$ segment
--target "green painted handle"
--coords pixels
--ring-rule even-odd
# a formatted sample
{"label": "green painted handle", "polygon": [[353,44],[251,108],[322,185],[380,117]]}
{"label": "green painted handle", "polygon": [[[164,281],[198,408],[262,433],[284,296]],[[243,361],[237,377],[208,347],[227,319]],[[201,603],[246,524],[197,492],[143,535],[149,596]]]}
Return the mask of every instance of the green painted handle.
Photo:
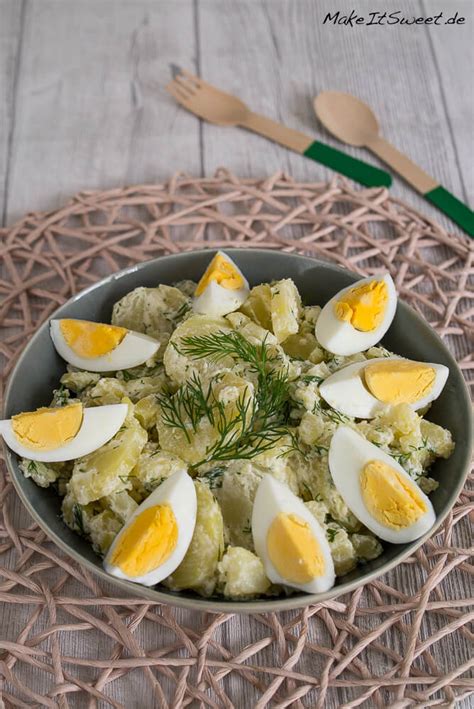
{"label": "green painted handle", "polygon": [[474,238],[474,213],[464,204],[442,186],[439,186],[424,194],[424,197],[447,215],[467,233]]}
{"label": "green painted handle", "polygon": [[305,156],[325,165],[330,168],[366,186],[370,187],[383,186],[390,187],[392,183],[391,175],[385,171],[358,159],[352,157],[330,146],[318,141],[314,141],[303,153]]}

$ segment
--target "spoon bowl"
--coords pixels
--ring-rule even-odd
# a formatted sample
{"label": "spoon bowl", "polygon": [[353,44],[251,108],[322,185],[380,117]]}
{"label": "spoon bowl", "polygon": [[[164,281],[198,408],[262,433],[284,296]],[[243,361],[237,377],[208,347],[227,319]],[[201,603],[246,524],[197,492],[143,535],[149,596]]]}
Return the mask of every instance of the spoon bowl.
{"label": "spoon bowl", "polygon": [[396,171],[413,187],[429,201],[440,209],[464,229],[470,236],[474,237],[474,215],[470,208],[458,199],[421,168],[382,137],[379,133],[378,121],[369,106],[355,97],[342,92],[324,91],[315,98],[313,103],[316,114],[327,130],[341,141],[356,147],[366,147]]}
{"label": "spoon bowl", "polygon": [[378,121],[369,106],[357,98],[346,93],[334,91],[323,91],[314,100],[314,109],[319,119],[327,130],[340,140],[348,144],[358,147],[367,146],[378,137],[379,129]]}

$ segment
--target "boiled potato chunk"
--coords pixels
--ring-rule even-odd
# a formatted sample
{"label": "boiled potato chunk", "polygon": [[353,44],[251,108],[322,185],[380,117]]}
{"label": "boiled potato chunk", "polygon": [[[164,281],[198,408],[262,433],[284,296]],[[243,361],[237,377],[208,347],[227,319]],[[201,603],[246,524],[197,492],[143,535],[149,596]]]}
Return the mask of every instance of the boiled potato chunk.
{"label": "boiled potato chunk", "polygon": [[132,470],[129,477],[133,487],[132,491],[135,497],[140,501],[146,498],[159,485],[166,479],[174,473],[187,468],[185,462],[180,458],[171,453],[161,450],[154,442],[148,442],[142,451],[136,465]]}
{"label": "boiled potato chunk", "polygon": [[271,311],[272,329],[279,343],[283,342],[291,335],[298,333],[302,307],[300,295],[294,283],[291,279],[284,279],[271,286]]}
{"label": "boiled potato chunk", "polygon": [[67,371],[60,379],[61,384],[63,385],[73,392],[78,393],[87,388],[92,386],[98,382],[100,378],[100,374],[86,371]]}
{"label": "boiled potato chunk", "polygon": [[135,416],[143,427],[148,431],[156,425],[158,417],[160,411],[160,407],[157,396],[155,394],[151,394],[138,400],[135,406]]}
{"label": "boiled potato chunk", "polygon": [[105,555],[123,525],[119,517],[110,510],[108,508],[90,519],[88,533],[92,542],[94,550],[101,555]]}
{"label": "boiled potato chunk", "polygon": [[357,563],[356,553],[347,532],[339,526],[333,524],[328,526],[331,530],[329,542],[331,553],[334,563],[335,572],[337,576],[341,576],[349,572],[354,569]]}
{"label": "boiled potato chunk", "polygon": [[137,502],[133,499],[127,491],[123,490],[103,498],[102,502],[106,507],[110,508],[115,515],[124,523],[129,519],[136,510],[138,506]]}
{"label": "boiled potato chunk", "polygon": [[204,315],[194,315],[181,323],[175,330],[170,339],[163,358],[166,373],[176,385],[180,385],[189,380],[192,375],[196,374],[207,380],[219,371],[232,368],[234,361],[231,357],[225,357],[216,362],[209,359],[195,359],[180,352],[180,343],[183,338],[215,334],[217,332],[231,332],[228,322],[223,318],[215,318]]}
{"label": "boiled potato chunk", "polygon": [[221,486],[215,489],[215,493],[219,502],[226,527],[228,541],[233,545],[253,549],[253,543],[250,525],[255,494],[262,477],[261,473],[256,471],[251,461],[233,461],[221,478],[222,482]]}
{"label": "boiled potato chunk", "polygon": [[147,434],[133,414],[133,406],[130,405],[127,417],[123,425],[116,435],[106,444],[88,455],[77,459],[74,464],[72,476],[69,484],[72,491],[79,504],[84,504],[132,487],[128,477],[132,469],[136,464],[147,441]]}
{"label": "boiled potato chunk", "polygon": [[291,357],[296,359],[313,361],[313,353],[315,352],[316,359],[320,362],[321,356],[321,351],[313,333],[300,333],[287,336],[282,345],[284,352]]}
{"label": "boiled potato chunk", "polygon": [[224,548],[224,534],[222,513],[218,504],[209,488],[201,482],[196,481],[195,485],[197,497],[197,516],[195,530],[188,550],[182,562],[174,572],[166,581],[166,585],[173,590],[192,589],[205,596],[209,596],[213,593],[217,579],[217,565]]}
{"label": "boiled potato chunk", "polygon": [[235,599],[240,599],[247,598],[266,593],[270,589],[271,583],[265,573],[263,564],[259,557],[250,551],[241,547],[229,547],[218,565],[219,578],[218,585],[224,596]]}
{"label": "boiled potato chunk", "polygon": [[20,468],[25,478],[32,478],[38,486],[46,488],[63,477],[68,480],[70,476],[70,465],[67,463],[44,463],[27,459],[22,459],[20,463]]}
{"label": "boiled potato chunk", "polygon": [[114,305],[112,316],[112,324],[124,327],[135,331],[144,333],[160,341],[160,348],[158,353],[161,357],[174,327],[173,321],[178,319],[182,313],[189,305],[189,300],[181,291],[176,288],[164,285],[153,288],[139,287],[127,294]]}
{"label": "boiled potato chunk", "polygon": [[246,315],[263,328],[267,330],[272,330],[271,301],[271,288],[269,284],[261,284],[251,289],[250,293],[245,303],[241,306],[240,311]]}

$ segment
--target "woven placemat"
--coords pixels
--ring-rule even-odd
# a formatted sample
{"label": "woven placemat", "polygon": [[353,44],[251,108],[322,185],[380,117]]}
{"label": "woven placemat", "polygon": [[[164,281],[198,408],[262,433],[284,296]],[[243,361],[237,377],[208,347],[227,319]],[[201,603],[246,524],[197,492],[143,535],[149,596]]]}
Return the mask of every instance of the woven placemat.
{"label": "woven placemat", "polygon": [[[349,595],[296,612],[250,616],[199,614],[117,595],[117,589],[101,583],[62,554],[29,519],[19,503],[3,467],[0,476],[0,599],[3,603],[3,625],[0,630],[0,696],[6,706],[87,707],[239,707],[416,707],[465,705],[474,687],[470,673],[469,592],[470,585],[468,513],[473,510],[472,495],[466,487],[439,533],[396,570]],[[0,281],[2,336],[3,384],[28,338],[58,305],[97,279],[128,265],[165,254],[205,247],[260,247],[312,255],[367,275],[382,266],[392,273],[401,297],[417,310],[437,329],[457,358],[468,379],[474,374],[472,347],[472,241],[453,234],[390,196],[385,189],[354,190],[345,182],[301,184],[279,173],[265,180],[241,180],[221,169],[214,178],[196,179],[179,174],[164,184],[78,194],[66,207],[53,212],[29,214],[9,229],[0,230],[2,269]]]}

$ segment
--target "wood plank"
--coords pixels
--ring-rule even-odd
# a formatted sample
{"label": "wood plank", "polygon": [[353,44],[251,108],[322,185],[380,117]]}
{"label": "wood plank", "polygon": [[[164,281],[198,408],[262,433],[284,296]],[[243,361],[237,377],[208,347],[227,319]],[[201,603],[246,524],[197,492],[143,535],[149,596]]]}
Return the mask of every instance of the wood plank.
{"label": "wood plank", "polygon": [[192,67],[195,47],[192,0],[164,0],[160,3],[144,0],[111,3],[106,0],[86,0],[82,3],[46,1],[27,5],[21,62],[22,70],[19,77],[10,171],[9,198],[7,209],[9,223],[26,211],[58,206],[73,193],[84,188],[104,188],[133,183],[165,179],[179,169],[196,173],[200,170],[199,128],[194,119],[179,109],[163,88],[168,80],[170,60]]}
{"label": "wood plank", "polygon": [[[321,24],[325,14],[335,9],[333,2],[304,0],[292,3],[281,0],[257,3],[252,0],[218,4],[212,0],[199,0],[198,13],[200,64],[203,78],[242,98],[254,110],[321,139],[354,155],[377,164],[377,159],[361,149],[345,147],[330,137],[318,124],[313,112],[312,99],[320,90],[333,89],[353,93],[369,103],[378,117],[385,137],[456,194],[463,196],[462,184],[434,60],[427,31],[422,26],[360,27],[352,28]],[[283,169],[299,180],[326,180],[334,175],[329,170],[249,133],[236,129],[203,124],[204,172],[211,175],[219,165],[228,165],[240,176],[262,176]],[[395,176],[391,192],[455,232],[459,229]],[[223,626],[222,633],[227,647],[240,647],[239,638],[245,637],[245,643],[256,642],[260,635],[259,627],[237,616],[234,623]],[[465,659],[466,647],[449,638],[433,649],[433,656],[440,666],[453,666],[451,657],[462,663]],[[392,572],[390,581],[403,590],[419,588],[418,576],[411,567],[401,566]],[[389,8],[408,16],[424,14],[421,3],[402,1]],[[252,706],[256,695],[250,686],[241,686],[242,706]],[[447,578],[448,598],[468,592],[467,588],[453,589],[453,579]],[[304,657],[301,670],[318,673],[313,658]],[[335,706],[354,697],[349,690],[339,690]],[[342,14],[350,13],[354,3],[343,0],[336,5]],[[390,642],[403,653],[403,644],[395,633],[390,633]],[[432,617],[429,622],[430,632],[435,632],[444,622]],[[374,8],[366,2],[358,5],[358,13],[369,12]],[[366,620],[368,630],[378,626],[377,616]],[[233,692],[238,690],[233,676],[228,680]],[[309,633],[313,641],[317,641],[315,625]],[[441,27],[445,38],[449,29]],[[465,541],[458,532],[460,546]]]}
{"label": "wood plank", "polygon": [[[446,19],[458,12],[458,17],[466,17],[465,23],[447,28],[432,26],[426,27],[440,82],[444,109],[447,116],[453,148],[461,175],[465,200],[474,208],[474,86],[472,78],[474,73],[474,46],[472,25],[473,17],[473,4],[467,0],[452,0],[448,5],[439,0],[422,1],[425,14],[435,15],[441,11]],[[448,41],[446,36],[447,30],[454,36]]]}
{"label": "wood plank", "polygon": [[[199,0],[199,17],[202,75],[211,82],[239,96],[255,110],[375,164],[379,161],[363,149],[346,147],[332,139],[318,123],[313,112],[312,99],[320,90],[333,89],[355,94],[370,104],[378,117],[385,137],[456,194],[462,196],[462,186],[426,28],[422,26],[349,27],[323,24],[324,16],[336,6],[328,0],[316,3],[311,0],[259,2],[244,0],[234,3],[217,3],[212,0]],[[279,169],[287,170],[297,179],[323,180],[335,174],[321,166],[270,143],[264,139],[236,129],[204,125],[204,164],[207,175],[220,165],[229,164],[238,174],[247,176],[269,174]],[[391,192],[454,230],[458,229],[437,210],[429,205],[396,176]],[[392,7],[405,15],[422,14],[421,4],[403,0]],[[341,0],[336,7],[342,14],[349,14],[354,5],[348,0]],[[358,13],[367,13],[373,8],[366,1],[358,6]],[[439,27],[446,42],[451,28]]]}
{"label": "wood plank", "polygon": [[21,39],[21,31],[23,3],[12,0],[0,0],[0,15],[1,19],[0,26],[0,219],[4,224],[5,210],[5,198],[10,162],[10,151],[13,135],[13,121],[15,97],[15,88],[19,70],[19,58]]}

